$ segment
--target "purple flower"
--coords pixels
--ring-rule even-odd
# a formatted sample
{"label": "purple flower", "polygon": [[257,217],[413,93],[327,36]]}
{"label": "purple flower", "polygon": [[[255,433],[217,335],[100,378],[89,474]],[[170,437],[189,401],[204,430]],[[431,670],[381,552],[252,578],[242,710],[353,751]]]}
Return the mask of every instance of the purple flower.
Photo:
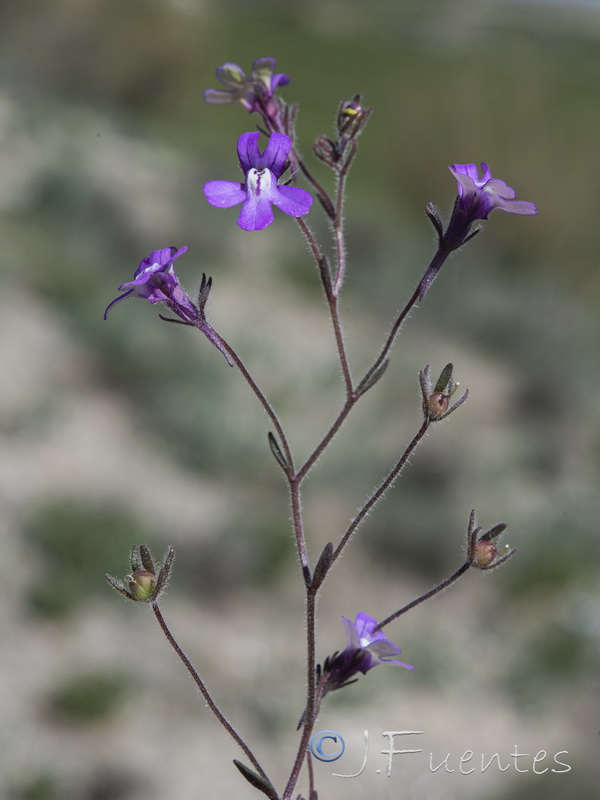
{"label": "purple flower", "polygon": [[532,202],[515,200],[516,192],[502,180],[492,178],[488,164],[483,162],[481,166],[483,174],[480,179],[477,164],[468,164],[464,165],[456,164],[448,167],[458,182],[459,200],[459,205],[462,211],[470,216],[471,221],[487,219],[490,212],[496,208],[511,213],[526,215],[532,215],[537,213],[537,207]]}
{"label": "purple flower", "polygon": [[187,323],[195,324],[198,312],[193,303],[179,284],[173,265],[174,260],[187,251],[187,246],[180,249],[171,247],[155,251],[141,261],[134,275],[133,281],[121,284],[119,291],[125,292],[109,304],[104,314],[104,319],[107,319],[108,312],[116,304],[129,297],[139,297],[148,300],[152,303],[165,302],[174,313]]}
{"label": "purple flower", "polygon": [[481,165],[483,175],[479,178],[479,170],[476,164],[455,164],[448,167],[458,182],[458,196],[449,225],[444,237],[448,249],[455,249],[465,243],[472,224],[478,220],[485,220],[495,208],[510,213],[529,215],[537,214],[537,208],[533,202],[515,200],[516,192],[503,181],[492,177],[488,164],[484,162]]}
{"label": "purple flower", "polygon": [[205,309],[212,285],[212,279],[203,275],[199,292],[198,307],[193,303],[185,291],[181,288],[173,267],[174,260],[187,251],[187,247],[180,248],[171,247],[155,251],[141,261],[134,275],[134,281],[122,284],[118,289],[124,293],[109,304],[104,313],[105,321],[111,308],[116,304],[129,297],[140,297],[154,303],[164,302],[174,314],[181,319],[176,320],[160,316],[165,320],[198,328],[224,356],[231,367],[233,363],[227,352],[227,346],[206,320]]}
{"label": "purple flower", "polygon": [[342,618],[347,638],[347,645],[344,652],[360,648],[367,652],[370,659],[368,666],[364,663],[360,670],[364,674],[370,669],[381,663],[394,663],[409,669],[414,669],[403,662],[391,659],[390,656],[401,654],[401,649],[389,640],[381,630],[374,631],[378,624],[377,620],[363,612],[359,612],[354,623],[342,616]]}
{"label": "purple flower", "polygon": [[528,215],[537,214],[537,207],[533,202],[515,200],[516,192],[502,180],[493,178],[487,163],[483,162],[481,166],[483,175],[479,178],[479,170],[476,164],[455,164],[448,167],[458,182],[458,193],[449,223],[445,231],[439,212],[432,203],[428,204],[426,212],[438,235],[438,250],[421,281],[418,288],[418,299],[422,300],[432,284],[437,274],[450,253],[468,242],[481,231],[481,225],[471,231],[472,224],[479,220],[486,220],[491,212],[496,208],[509,213]]}
{"label": "purple flower", "polygon": [[233,63],[226,63],[216,69],[216,75],[219,81],[225,85],[228,89],[208,89],[204,91],[203,96],[206,102],[214,104],[227,104],[239,102],[250,112],[257,111],[262,114],[265,107],[277,88],[289,84],[290,80],[289,76],[283,73],[275,74],[276,59],[272,58],[262,58],[254,61],[249,79],[240,66]]}
{"label": "purple flower", "polygon": [[323,696],[329,691],[341,688],[351,681],[358,672],[365,674],[371,669],[380,664],[395,664],[412,670],[413,667],[392,657],[401,654],[401,649],[387,638],[383,632],[374,630],[378,624],[377,620],[363,612],[359,612],[354,623],[342,616],[347,639],[346,648],[341,652],[326,660],[323,671],[327,676]]}
{"label": "purple flower", "polygon": [[286,168],[286,161],[292,145],[291,141],[286,135],[276,132],[272,134],[262,155],[258,148],[259,132],[244,133],[238,140],[237,149],[240,164],[245,176],[245,183],[219,180],[207,182],[202,189],[209,203],[217,208],[227,208],[243,204],[238,219],[238,225],[243,229],[248,231],[264,229],[272,223],[274,214],[270,205],[274,205],[291,217],[302,217],[310,210],[313,200],[309,193],[300,188],[276,184]]}

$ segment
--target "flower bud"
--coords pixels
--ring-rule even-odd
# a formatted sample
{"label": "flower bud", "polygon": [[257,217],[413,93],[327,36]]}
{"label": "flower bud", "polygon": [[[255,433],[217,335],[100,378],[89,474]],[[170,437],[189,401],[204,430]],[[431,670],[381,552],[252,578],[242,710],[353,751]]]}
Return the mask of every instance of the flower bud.
{"label": "flower bud", "polygon": [[446,418],[464,403],[468,396],[468,390],[451,406],[449,405],[459,385],[453,378],[453,364],[446,365],[432,390],[430,379],[430,369],[429,364],[420,371],[419,376],[421,391],[423,416],[428,423],[440,421]]}
{"label": "flower bud", "polygon": [[441,392],[435,392],[429,396],[427,403],[427,415],[430,420],[433,421],[440,419],[447,411],[449,406],[449,397]]}
{"label": "flower bud", "polygon": [[156,566],[149,549],[146,545],[134,545],[131,550],[130,557],[130,563],[131,573],[126,576],[124,580],[120,580],[110,575],[105,575],[107,582],[120,594],[129,600],[147,603],[156,603],[161,593],[165,589],[170,577],[175,556],[175,552],[172,547],[169,547],[161,563]]}
{"label": "flower bud", "polygon": [[490,541],[480,540],[475,545],[471,565],[477,568],[482,569],[488,568],[498,556],[498,551],[494,543]]}
{"label": "flower bud", "polygon": [[155,574],[147,570],[139,569],[132,573],[128,578],[128,587],[133,599],[142,602],[150,602],[154,599],[154,595],[157,579]]}
{"label": "flower bud", "polygon": [[338,135],[346,139],[351,139],[356,137],[364,125],[372,109],[365,109],[360,102],[360,95],[356,95],[352,101],[344,101],[342,104],[338,113],[337,126]]}
{"label": "flower bud", "polygon": [[314,154],[321,160],[329,166],[334,166],[339,159],[339,155],[335,142],[323,135],[317,138],[313,146]]}

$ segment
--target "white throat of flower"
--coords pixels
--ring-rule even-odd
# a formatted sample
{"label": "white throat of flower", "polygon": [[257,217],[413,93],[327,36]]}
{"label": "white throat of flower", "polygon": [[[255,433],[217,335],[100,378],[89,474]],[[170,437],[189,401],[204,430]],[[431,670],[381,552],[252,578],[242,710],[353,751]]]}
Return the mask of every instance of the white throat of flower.
{"label": "white throat of flower", "polygon": [[277,185],[277,181],[273,173],[268,169],[259,170],[255,168],[251,168],[246,175],[246,183],[247,191],[254,196],[268,195],[273,192]]}

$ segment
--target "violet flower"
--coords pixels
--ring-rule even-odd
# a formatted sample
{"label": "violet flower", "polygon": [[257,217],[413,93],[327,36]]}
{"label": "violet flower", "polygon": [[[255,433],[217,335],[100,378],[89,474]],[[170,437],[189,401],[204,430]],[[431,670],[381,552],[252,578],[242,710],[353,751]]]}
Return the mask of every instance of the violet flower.
{"label": "violet flower", "polygon": [[479,170],[476,164],[455,164],[448,167],[458,182],[458,193],[449,223],[445,230],[440,214],[433,204],[427,204],[426,212],[438,235],[438,250],[420,282],[418,289],[418,300],[423,299],[448,256],[454,251],[469,241],[481,231],[480,225],[471,231],[472,224],[479,220],[486,220],[493,209],[499,209],[509,213],[524,215],[537,215],[537,207],[533,202],[516,200],[516,191],[502,180],[493,178],[487,163],[483,162],[481,166],[483,175],[479,178]]}
{"label": "violet flower", "polygon": [[104,313],[105,321],[112,307],[128,297],[139,297],[148,300],[152,303],[165,302],[171,310],[184,321],[190,324],[194,325],[198,311],[188,296],[179,284],[173,265],[174,260],[187,251],[187,245],[179,249],[171,247],[155,251],[141,261],[134,275],[133,281],[121,284],[118,291],[125,292],[109,304]]}
{"label": "violet flower", "polygon": [[478,220],[486,220],[493,209],[499,209],[509,213],[524,215],[537,215],[537,206],[532,202],[515,200],[516,192],[502,180],[492,177],[488,164],[484,162],[481,165],[483,177],[479,178],[479,170],[476,164],[455,164],[448,167],[458,182],[458,195],[449,225],[444,236],[444,242],[449,249],[455,249],[463,244],[467,238],[472,224]]}
{"label": "violet flower", "polygon": [[203,275],[199,293],[198,306],[194,304],[180,285],[173,266],[173,261],[189,249],[185,246],[179,249],[171,247],[155,251],[141,261],[134,275],[134,281],[121,284],[118,290],[124,293],[112,301],[107,307],[104,314],[105,321],[110,310],[116,304],[129,297],[137,297],[148,300],[153,304],[163,302],[180,319],[176,320],[160,316],[164,320],[198,328],[223,355],[229,364],[234,366],[221,338],[206,321],[205,308],[212,285],[212,280]]}
{"label": "violet flower", "polygon": [[227,104],[239,102],[250,112],[257,112],[262,114],[277,88],[289,84],[290,80],[289,76],[283,73],[275,74],[276,59],[267,57],[256,60],[252,65],[249,79],[238,64],[228,62],[217,68],[216,75],[219,81],[225,85],[227,89],[208,89],[203,92],[204,101],[213,104]]}
{"label": "violet flower", "polygon": [[355,675],[359,672],[365,674],[371,669],[381,664],[395,664],[412,670],[414,667],[391,657],[401,654],[401,649],[387,638],[383,632],[374,630],[378,624],[377,620],[363,612],[359,612],[354,623],[342,616],[347,639],[346,648],[341,653],[337,653],[326,660],[322,673],[327,676],[325,680],[323,696],[328,692],[341,688],[354,680]]}
{"label": "violet flower", "polygon": [[286,135],[277,132],[272,133],[264,152],[260,153],[258,146],[259,132],[244,133],[238,140],[237,149],[240,164],[245,176],[245,183],[217,180],[207,182],[202,189],[209,203],[217,208],[227,208],[243,204],[237,223],[245,231],[262,230],[273,222],[273,212],[270,205],[274,205],[291,217],[300,217],[307,214],[314,200],[308,192],[300,188],[276,184],[286,168],[287,158],[293,143]]}

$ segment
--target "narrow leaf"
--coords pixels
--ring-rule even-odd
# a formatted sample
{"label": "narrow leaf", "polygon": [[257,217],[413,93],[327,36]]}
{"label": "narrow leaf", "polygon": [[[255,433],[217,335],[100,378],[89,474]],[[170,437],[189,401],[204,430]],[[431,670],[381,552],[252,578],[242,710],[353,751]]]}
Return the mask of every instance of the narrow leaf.
{"label": "narrow leaf", "polygon": [[143,567],[150,572],[154,574],[156,571],[155,567],[149,548],[145,545],[140,545],[139,550],[140,556],[142,563]]}
{"label": "narrow leaf", "polygon": [[370,389],[379,381],[386,371],[389,364],[389,359],[385,359],[382,363],[364,383],[359,389],[359,396],[363,395]]}
{"label": "narrow leaf", "polygon": [[500,523],[495,526],[482,535],[480,538],[481,541],[490,541],[499,536],[507,527],[507,523]]}
{"label": "narrow leaf", "polygon": [[321,554],[314,570],[311,587],[314,591],[321,585],[330,567],[333,553],[333,545],[331,542],[326,545]]}
{"label": "narrow leaf", "polygon": [[159,595],[169,582],[175,557],[175,551],[173,547],[169,547],[164,559],[158,575],[156,586],[156,598]]}
{"label": "narrow leaf", "polygon": [[436,384],[434,389],[434,393],[444,393],[452,379],[453,368],[453,364],[449,362],[444,368]]}
{"label": "narrow leaf", "polygon": [[244,764],[234,758],[233,763],[251,785],[263,793],[272,800],[279,800],[276,790],[268,780],[259,775]]}
{"label": "narrow leaf", "polygon": [[272,452],[275,458],[284,471],[289,472],[289,466],[285,457],[273,433],[269,431],[268,435],[269,445]]}

